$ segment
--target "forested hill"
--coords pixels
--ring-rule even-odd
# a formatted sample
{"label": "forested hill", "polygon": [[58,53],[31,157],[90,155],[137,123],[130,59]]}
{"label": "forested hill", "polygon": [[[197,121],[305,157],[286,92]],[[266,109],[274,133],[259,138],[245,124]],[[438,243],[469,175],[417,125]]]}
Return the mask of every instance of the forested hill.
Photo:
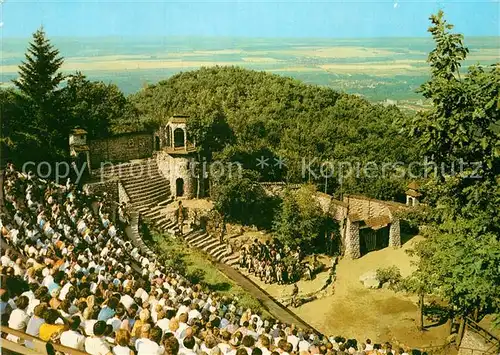
{"label": "forested hill", "polygon": [[[394,106],[387,107],[371,104],[362,98],[337,92],[328,88],[305,84],[296,80],[264,72],[258,72],[235,67],[212,67],[181,73],[142,90],[130,98],[136,107],[144,123],[161,123],[174,114],[189,114],[191,132],[199,133],[199,128],[212,125],[216,119],[218,127],[210,127],[207,151],[211,150],[227,159],[243,162],[245,167],[259,171],[263,180],[302,180],[302,158],[333,161],[366,162],[370,161],[409,162],[413,144],[399,134],[398,123],[403,114]],[[394,197],[394,188],[388,196],[383,192],[370,190],[379,182],[358,180],[351,183],[356,192],[364,192],[378,197]],[[262,155],[270,158],[270,166],[265,169],[257,169],[255,160]],[[271,169],[277,155],[286,159],[287,169]],[[226,121],[229,127],[229,134],[223,127]],[[123,127],[132,127],[129,122],[123,122]],[[336,187],[332,179],[329,190]],[[197,137],[198,142],[205,138]]]}

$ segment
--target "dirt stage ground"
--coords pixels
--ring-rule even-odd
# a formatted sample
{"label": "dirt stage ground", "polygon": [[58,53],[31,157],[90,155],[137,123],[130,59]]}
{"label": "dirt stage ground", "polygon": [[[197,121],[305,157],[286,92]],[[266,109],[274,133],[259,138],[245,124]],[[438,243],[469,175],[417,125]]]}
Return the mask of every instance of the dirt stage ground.
{"label": "dirt stage ground", "polygon": [[[412,268],[409,257],[405,252],[415,242],[422,238],[418,236],[407,242],[399,249],[386,248],[382,250],[369,253],[358,260],[350,260],[344,259],[339,262],[337,269],[337,280],[335,284],[335,293],[322,299],[316,300],[292,310],[320,331],[328,335],[341,335],[347,337],[354,337],[360,340],[368,338],[378,342],[388,341],[398,343],[412,347],[423,347],[443,344],[447,335],[445,325],[430,327],[423,334],[416,329],[415,320],[417,313],[416,298],[397,293],[387,289],[381,289],[375,290],[367,289],[359,282],[359,276],[368,271],[374,271],[381,267],[396,265],[400,269],[403,276],[409,275]],[[298,286],[301,294],[317,291],[323,285],[328,276],[328,272],[322,272],[312,281],[299,281]],[[278,299],[291,295],[292,286],[267,285],[251,275],[253,280],[274,297]],[[329,267],[329,260],[322,261]],[[430,321],[425,324],[430,326]]]}

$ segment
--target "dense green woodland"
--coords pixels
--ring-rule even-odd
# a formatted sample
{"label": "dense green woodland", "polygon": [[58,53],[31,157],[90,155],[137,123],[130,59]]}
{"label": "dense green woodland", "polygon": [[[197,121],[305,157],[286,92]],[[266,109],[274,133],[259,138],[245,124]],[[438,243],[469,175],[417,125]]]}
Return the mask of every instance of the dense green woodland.
{"label": "dense green woodland", "polygon": [[[176,113],[184,113],[193,117],[190,130],[197,142],[206,140],[209,157],[241,162],[245,168],[257,170],[261,175],[261,180],[300,182],[318,177],[315,182],[324,186],[325,179],[319,176],[320,163],[326,161],[337,162],[409,162],[414,158],[412,141],[399,132],[403,115],[397,108],[374,105],[356,96],[339,93],[331,89],[304,84],[298,81],[263,72],[256,72],[234,67],[214,67],[180,74],[145,89],[130,98],[145,123],[159,123]],[[343,191],[362,192],[376,197],[392,199],[397,195],[393,193],[388,193],[380,186],[374,186],[359,179],[355,181],[347,181]],[[198,128],[210,126],[215,122],[221,126],[227,126],[227,130],[214,131],[226,144],[212,144],[213,136],[200,137]],[[257,158],[262,156],[268,157],[271,166],[261,169],[256,166]],[[303,157],[307,166],[315,158],[316,164],[312,165],[313,174],[302,175]],[[284,158],[286,169],[272,169],[277,157]],[[333,178],[327,191],[337,191],[339,187],[332,182],[337,180]],[[401,188],[389,180],[392,190],[403,192]]]}
{"label": "dense green woodland", "polygon": [[[416,271],[401,282],[401,291],[418,294],[422,311],[426,295],[440,296],[447,306],[447,317],[459,319],[461,333],[466,317],[500,312],[500,187],[500,63],[489,67],[478,65],[469,67],[465,75],[460,68],[468,53],[462,35],[454,33],[441,12],[431,17],[429,30],[436,46],[427,56],[432,77],[418,89],[422,96],[433,103],[430,110],[409,116],[403,115],[397,108],[374,105],[360,98],[278,76],[234,67],[207,68],[179,74],[126,98],[115,85],[88,81],[81,72],[66,78],[59,71],[63,60],[40,29],[36,32],[20,68],[15,90],[0,90],[2,142],[2,160],[9,159],[19,164],[27,160],[47,160],[68,159],[68,132],[76,126],[88,129],[90,138],[103,137],[113,133],[156,128],[174,114],[189,114],[189,139],[196,141],[199,159],[209,162],[216,160],[243,163],[243,174],[213,178],[209,189],[217,210],[229,221],[266,227],[286,243],[303,245],[307,250],[321,250],[323,231],[334,228],[309,197],[317,189],[337,195],[355,192],[383,199],[396,199],[401,196],[408,179],[401,167],[386,171],[386,177],[353,176],[340,179],[338,169],[330,179],[315,176],[314,171],[303,174],[301,160],[317,158],[316,173],[321,161],[360,163],[404,162],[421,161],[426,156],[445,169],[429,170],[426,178],[420,181],[424,197],[422,205],[400,216],[415,225],[426,238],[410,252],[415,255]],[[297,192],[287,191],[282,199],[268,198],[258,181],[310,182]],[[475,166],[465,165],[465,170],[450,174],[450,166],[462,160]],[[259,169],[256,158],[268,157],[270,166]],[[286,167],[281,170],[273,166],[276,157],[284,158]],[[421,311],[420,328],[424,327]]]}

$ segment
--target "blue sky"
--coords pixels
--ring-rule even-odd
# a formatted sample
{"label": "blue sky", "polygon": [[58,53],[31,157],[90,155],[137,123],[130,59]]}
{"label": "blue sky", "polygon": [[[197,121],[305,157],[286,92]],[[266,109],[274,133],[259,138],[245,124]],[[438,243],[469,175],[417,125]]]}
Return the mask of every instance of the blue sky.
{"label": "blue sky", "polygon": [[272,37],[321,37],[344,38],[397,36],[402,37],[416,37],[427,36],[428,17],[440,8],[444,9],[447,19],[456,26],[455,30],[469,36],[500,36],[500,2],[496,0],[470,1],[447,0],[435,1],[414,1],[402,0],[380,1],[367,0],[363,1],[344,0],[334,1],[265,1],[152,1],[110,0],[106,1],[46,0],[29,1],[17,0],[3,0],[1,37],[29,37],[42,23],[49,36],[77,36],[81,37],[102,36],[198,36]]}

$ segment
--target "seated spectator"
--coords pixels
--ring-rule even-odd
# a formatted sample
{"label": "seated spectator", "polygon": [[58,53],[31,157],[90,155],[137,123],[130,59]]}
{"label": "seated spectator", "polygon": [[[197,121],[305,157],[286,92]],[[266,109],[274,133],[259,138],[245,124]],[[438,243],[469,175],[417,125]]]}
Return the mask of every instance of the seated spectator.
{"label": "seated spectator", "polygon": [[115,345],[112,350],[113,355],[134,355],[134,353],[130,348],[129,346],[130,342],[130,334],[128,330],[124,329],[120,329],[116,331],[115,340]]}
{"label": "seated spectator", "polygon": [[92,355],[112,355],[109,344],[105,341],[104,336],[106,329],[106,323],[103,321],[98,321],[94,324],[93,331],[93,336],[87,337],[85,341],[85,345],[84,347],[86,352]]}
{"label": "seated spectator", "polygon": [[61,334],[60,341],[62,345],[75,349],[79,350],[84,351],[85,340],[85,336],[81,333],[80,329],[81,319],[78,315],[71,318],[69,325],[69,330],[65,331]]}
{"label": "seated spectator", "polygon": [[60,315],[58,311],[54,309],[47,309],[44,316],[45,323],[40,326],[39,333],[40,339],[45,341],[49,341],[54,334],[62,332],[65,328],[65,324],[56,324],[56,320],[60,319]]}
{"label": "seated spectator", "polygon": [[[29,304],[29,299],[25,296],[20,296],[16,301],[16,309],[14,309],[10,315],[8,325],[10,328],[24,332],[30,319],[29,315],[25,312]],[[19,337],[9,334],[6,339],[17,343],[19,341]]]}

